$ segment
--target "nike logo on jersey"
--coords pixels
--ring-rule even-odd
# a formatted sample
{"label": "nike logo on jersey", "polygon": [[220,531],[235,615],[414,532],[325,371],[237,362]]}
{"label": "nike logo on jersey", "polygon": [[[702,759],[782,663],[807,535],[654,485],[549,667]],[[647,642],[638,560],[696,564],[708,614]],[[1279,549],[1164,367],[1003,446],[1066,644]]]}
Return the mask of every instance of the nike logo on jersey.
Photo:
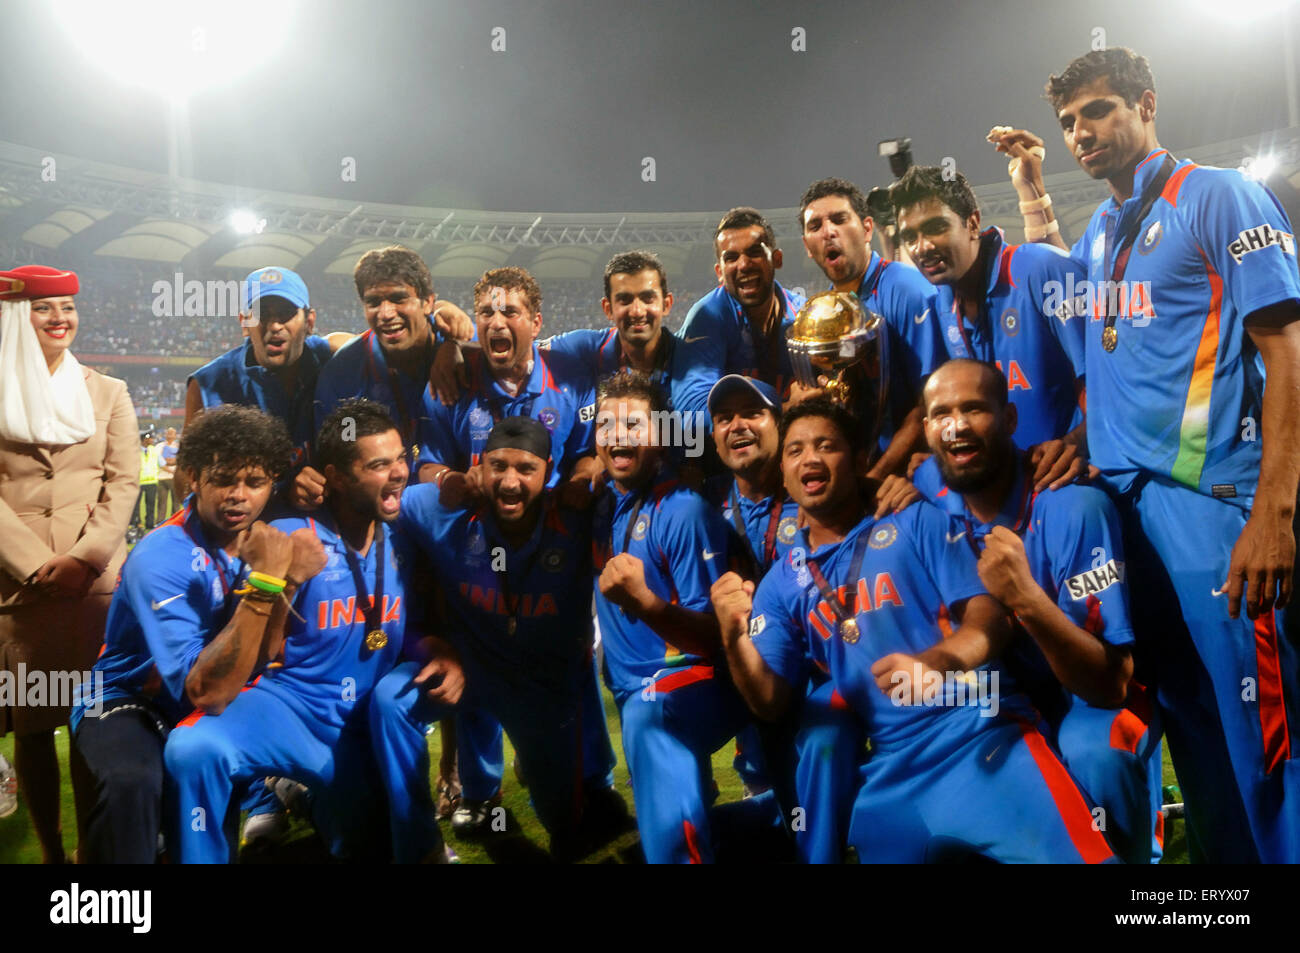
{"label": "nike logo on jersey", "polygon": [[966,535],[966,531],[963,530],[955,534],[949,532],[946,536],[947,542],[950,544],[958,542]]}
{"label": "nike logo on jersey", "polygon": [[925,322],[930,313],[930,309],[928,308],[918,315],[914,316],[915,323],[919,325]]}
{"label": "nike logo on jersey", "polygon": [[683,338],[683,344],[689,344],[701,341],[707,339],[708,335],[703,335],[694,337],[687,338]]}
{"label": "nike logo on jersey", "polygon": [[1226,590],[1221,590],[1216,588],[1212,588],[1211,593],[1212,597],[1216,598],[1226,594]]}
{"label": "nike logo on jersey", "polygon": [[151,604],[153,611],[157,611],[164,606],[176,600],[181,598],[184,594],[178,594],[160,602],[155,600]]}
{"label": "nike logo on jersey", "polygon": [[1000,744],[992,750],[985,758],[986,762],[990,762],[1000,749],[1001,745]]}
{"label": "nike logo on jersey", "polygon": [[702,552],[703,559],[707,561],[712,559],[718,554],[706,550]]}

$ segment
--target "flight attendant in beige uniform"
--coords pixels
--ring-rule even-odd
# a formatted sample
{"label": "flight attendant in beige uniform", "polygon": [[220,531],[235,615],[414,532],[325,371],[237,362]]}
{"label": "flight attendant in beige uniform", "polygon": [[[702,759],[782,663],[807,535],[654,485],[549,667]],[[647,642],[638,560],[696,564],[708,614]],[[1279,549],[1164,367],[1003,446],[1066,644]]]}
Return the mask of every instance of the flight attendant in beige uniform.
{"label": "flight attendant in beige uniform", "polygon": [[[0,735],[15,732],[14,768],[47,864],[64,862],[59,813],[59,772],[53,729],[66,723],[71,699],[62,696],[69,680],[50,677],[54,672],[88,673],[99,651],[116,576],[126,555],[125,532],[138,489],[139,443],[136,417],[124,383],[82,366],[70,352],[80,322],[73,297],[79,288],[76,274],[36,265],[0,273],[0,677],[16,687],[21,666],[27,684],[43,678],[48,689],[44,697],[0,692]],[[74,790],[82,779],[74,764],[72,775]]]}

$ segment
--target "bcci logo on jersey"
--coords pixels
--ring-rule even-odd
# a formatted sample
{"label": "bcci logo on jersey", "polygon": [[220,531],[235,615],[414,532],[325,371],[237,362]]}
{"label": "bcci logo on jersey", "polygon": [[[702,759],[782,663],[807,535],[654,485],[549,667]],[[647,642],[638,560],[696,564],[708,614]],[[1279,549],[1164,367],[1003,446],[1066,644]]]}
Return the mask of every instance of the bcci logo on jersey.
{"label": "bcci logo on jersey", "polygon": [[1275,245],[1281,248],[1283,253],[1296,257],[1295,239],[1292,234],[1280,231],[1266,223],[1240,232],[1236,240],[1230,243],[1226,248],[1239,266],[1247,254]]}
{"label": "bcci logo on jersey", "polygon": [[1148,255],[1158,246],[1163,235],[1163,228],[1160,221],[1156,221],[1147,229],[1141,241],[1138,246],[1138,252],[1142,255]]}

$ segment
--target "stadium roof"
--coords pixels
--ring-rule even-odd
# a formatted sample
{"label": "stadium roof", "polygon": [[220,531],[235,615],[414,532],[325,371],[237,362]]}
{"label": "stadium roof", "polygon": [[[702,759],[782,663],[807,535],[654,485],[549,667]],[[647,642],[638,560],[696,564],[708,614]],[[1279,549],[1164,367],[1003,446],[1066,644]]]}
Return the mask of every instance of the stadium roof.
{"label": "stadium roof", "polygon": [[[62,155],[51,156],[24,146],[0,141],[0,236],[63,252],[62,258],[119,258],[198,273],[215,268],[245,271],[272,261],[306,272],[349,275],[358,257],[368,249],[396,242],[420,251],[436,278],[471,278],[498,264],[519,264],[541,278],[597,279],[611,252],[641,246],[659,253],[672,274],[712,267],[712,233],[723,210],[677,213],[517,213],[373,204],[355,205],[334,199],[188,180]],[[1236,167],[1247,157],[1271,151],[1280,163],[1271,183],[1293,209],[1300,190],[1300,129],[1293,128],[1265,137],[1247,137],[1187,150],[1185,154],[1201,164]],[[1106,191],[1104,185],[1074,169],[1046,177],[1065,236],[1077,236]],[[975,187],[985,223],[1003,226],[1019,239],[1021,223],[1012,186],[1005,181]],[[765,209],[786,249],[797,245],[796,208]],[[241,208],[265,223],[258,234],[240,234],[230,225],[230,215]],[[787,266],[810,268],[803,255],[791,255]],[[1065,165],[1058,148],[1049,155],[1049,168]]]}

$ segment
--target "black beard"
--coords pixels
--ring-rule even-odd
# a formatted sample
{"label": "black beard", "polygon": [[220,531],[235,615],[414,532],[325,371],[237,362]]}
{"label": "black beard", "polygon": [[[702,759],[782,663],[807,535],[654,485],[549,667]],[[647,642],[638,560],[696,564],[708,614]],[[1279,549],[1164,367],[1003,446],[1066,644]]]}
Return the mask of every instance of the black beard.
{"label": "black beard", "polygon": [[1008,443],[987,446],[989,453],[986,464],[981,468],[959,474],[950,469],[944,456],[936,454],[936,459],[945,483],[951,490],[963,495],[984,490],[997,481],[1008,465],[1013,451]]}

